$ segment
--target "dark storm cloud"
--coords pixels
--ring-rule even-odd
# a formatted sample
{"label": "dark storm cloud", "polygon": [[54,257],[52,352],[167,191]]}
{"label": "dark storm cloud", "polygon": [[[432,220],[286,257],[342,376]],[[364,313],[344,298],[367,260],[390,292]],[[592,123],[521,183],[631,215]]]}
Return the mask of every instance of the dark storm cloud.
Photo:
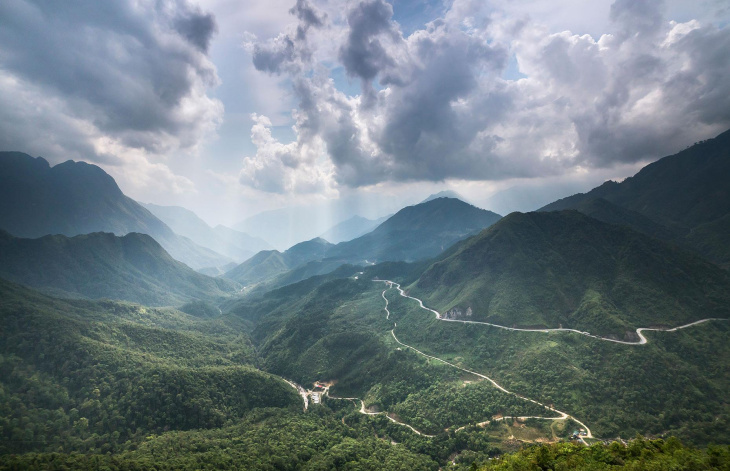
{"label": "dark storm cloud", "polygon": [[475,170],[481,173],[484,154],[477,159],[463,156],[462,151],[471,144],[476,133],[483,128],[487,121],[498,119],[504,108],[510,106],[510,99],[503,95],[495,99],[488,100],[490,107],[474,110],[471,106],[453,106],[461,99],[471,96],[478,89],[480,76],[499,70],[504,66],[507,58],[506,50],[500,47],[490,48],[481,41],[461,33],[439,28],[431,33],[417,38],[412,42],[411,47],[417,54],[417,62],[421,65],[414,69],[407,86],[394,87],[386,111],[386,124],[377,139],[381,149],[387,153],[398,157],[398,167],[394,177],[398,179],[409,179],[442,180],[444,175],[474,176]]}
{"label": "dark storm cloud", "polygon": [[263,43],[255,43],[252,54],[253,63],[257,70],[263,71],[274,74],[285,72],[295,73],[303,68],[311,59],[311,51],[307,41],[307,33],[311,27],[320,28],[324,26],[327,16],[314,8],[305,0],[298,0],[294,7],[288,11],[299,20],[295,32],[282,34]]}
{"label": "dark storm cloud", "polygon": [[[0,73],[47,106],[54,105],[46,111],[74,119],[77,126],[86,127],[89,134],[108,136],[126,146],[157,152],[170,148],[193,146],[205,130],[211,128],[220,113],[220,105],[205,96],[205,88],[217,83],[216,71],[205,54],[215,31],[215,18],[183,2],[149,2],[80,0],[72,2],[29,0],[11,0],[0,3]],[[27,115],[30,103],[20,103],[8,92],[0,97],[4,105],[3,120],[12,119],[13,109]],[[38,139],[50,139],[69,130],[56,128],[49,122],[48,135]],[[9,141],[7,126],[0,126],[0,131]],[[74,124],[59,118],[58,126]],[[90,123],[91,130],[80,122]],[[23,142],[16,142],[17,146],[23,148]]]}
{"label": "dark storm cloud", "polygon": [[213,15],[202,13],[199,9],[184,11],[175,21],[175,26],[178,32],[195,45],[203,52],[207,52],[213,35],[217,30],[217,26]]}
{"label": "dark storm cloud", "polygon": [[688,103],[685,109],[688,115],[703,123],[708,124],[719,122],[730,124],[730,60],[730,29],[718,30],[712,28],[693,30],[678,42],[677,46],[691,62],[690,70],[700,72],[684,76],[680,75],[673,81],[667,84],[668,94],[676,100],[690,92],[692,97],[697,98]]}
{"label": "dark storm cloud", "polygon": [[310,27],[318,28],[324,26],[327,16],[314,8],[305,0],[297,0],[295,6],[290,9],[289,13],[297,17],[299,21],[297,28],[297,39],[304,40]]}
{"label": "dark storm cloud", "polygon": [[398,43],[401,39],[400,33],[391,20],[393,13],[392,6],[381,0],[368,0],[354,5],[348,13],[347,18],[349,29],[346,43],[340,48],[339,57],[349,76],[359,78],[366,82],[371,81],[381,70],[395,65],[394,60],[389,54],[381,39]]}
{"label": "dark storm cloud", "polygon": [[[455,106],[461,99],[469,97],[479,86],[479,81],[502,69],[506,65],[507,49],[500,45],[491,48],[483,39],[469,35],[459,25],[439,20],[405,40],[392,20],[393,8],[382,0],[369,0],[355,4],[347,14],[349,31],[346,41],[340,49],[339,56],[349,75],[361,78],[363,82],[363,100],[375,100],[370,84],[376,77],[381,84],[390,87],[387,97],[381,94],[375,107],[382,125],[369,133],[381,152],[388,157],[375,166],[362,158],[362,152],[342,152],[332,160],[336,163],[338,182],[352,186],[368,184],[383,178],[398,180],[442,180],[445,175],[474,176],[475,160],[463,152],[487,120],[496,118],[509,103],[509,99],[481,97],[494,106],[487,115],[482,109],[475,113],[471,106]],[[351,144],[356,133],[349,130],[342,135]],[[347,149],[346,145],[338,142],[337,149]],[[358,171],[342,171],[344,167]]]}
{"label": "dark storm cloud", "polygon": [[294,41],[288,36],[281,36],[264,44],[256,44],[252,55],[253,63],[257,70],[264,71],[270,73],[278,73],[282,72],[282,67],[291,65],[296,63],[299,57]]}
{"label": "dark storm cloud", "polygon": [[[581,159],[585,164],[596,167],[610,167],[616,164],[650,160],[672,153],[695,141],[707,137],[705,129],[713,129],[718,132],[730,127],[730,82],[726,81],[730,73],[730,30],[695,24],[692,30],[679,32],[683,25],[675,25],[668,30],[661,14],[662,2],[627,2],[619,0],[612,7],[612,17],[627,34],[620,39],[625,58],[616,62],[612,70],[613,80],[596,98],[594,107],[584,110],[574,121],[580,139]],[[625,119],[641,109],[644,119]],[[650,41],[663,41],[662,48],[648,47]],[[633,30],[634,36],[630,42],[625,40]],[[638,93],[644,93],[643,100],[637,100]]]}

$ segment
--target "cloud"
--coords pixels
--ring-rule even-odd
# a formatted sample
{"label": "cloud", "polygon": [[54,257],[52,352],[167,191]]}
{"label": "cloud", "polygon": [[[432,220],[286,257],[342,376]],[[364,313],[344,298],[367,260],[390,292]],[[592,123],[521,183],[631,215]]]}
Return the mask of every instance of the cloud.
{"label": "cloud", "polygon": [[207,53],[214,33],[217,31],[217,27],[214,16],[208,13],[204,13],[198,9],[191,9],[180,13],[174,22],[175,29],[190,42],[196,46],[203,52]]}
{"label": "cloud", "polygon": [[313,7],[305,0],[297,0],[295,6],[290,9],[289,13],[297,17],[300,22],[297,28],[297,38],[301,40],[305,38],[306,33],[310,27],[324,27],[327,16]]}
{"label": "cloud", "polygon": [[243,167],[239,175],[239,182],[254,189],[272,193],[298,193],[302,194],[315,193],[325,194],[333,191],[328,183],[331,179],[331,165],[317,165],[317,156],[322,153],[321,142],[315,141],[310,143],[294,142],[287,144],[282,144],[271,135],[271,121],[266,117],[252,113],[251,118],[254,123],[251,129],[251,138],[257,149],[256,155],[244,159]]}
{"label": "cloud", "polygon": [[368,0],[356,4],[350,9],[347,15],[347,20],[349,27],[346,43],[341,46],[339,53],[339,57],[349,76],[359,78],[365,83],[369,83],[379,73],[387,68],[395,66],[395,61],[386,49],[385,43],[391,42],[390,49],[402,41],[401,33],[391,19],[393,12],[392,6],[381,0]]}
{"label": "cloud", "polygon": [[321,28],[325,26],[327,15],[318,11],[305,0],[299,0],[288,12],[299,20],[294,30],[281,33],[276,37],[264,42],[249,41],[244,46],[251,51],[253,63],[257,70],[272,73],[279,73],[285,71],[292,73],[301,72],[311,61],[311,52],[307,39],[307,34],[310,28]]}
{"label": "cloud", "polygon": [[[288,34],[284,45],[281,35],[268,45],[279,42],[280,64],[296,63],[296,67],[266,67],[270,73],[288,76],[299,105],[294,113],[296,138],[283,154],[267,153],[271,180],[276,180],[275,159],[281,159],[280,171],[299,172],[328,163],[327,185],[358,187],[389,181],[497,180],[544,177],[656,159],[730,127],[730,83],[725,79],[730,71],[730,30],[692,21],[681,23],[666,21],[664,2],[617,0],[610,8],[611,31],[597,38],[567,31],[552,33],[535,21],[523,18],[515,20],[489,10],[483,2],[456,0],[444,15],[405,37],[393,17],[393,8],[383,0],[362,0],[351,3],[342,22],[329,24],[324,35],[340,45],[319,62],[341,63],[348,76],[361,80],[362,94],[353,97],[340,92],[323,64],[308,60],[321,42]],[[525,77],[515,81],[501,78],[511,56]],[[268,191],[290,191],[292,187],[268,185]]]}
{"label": "cloud", "polygon": [[618,34],[624,37],[630,37],[632,36],[645,38],[653,36],[660,32],[664,21],[663,14],[665,6],[664,1],[660,0],[617,0],[611,5],[610,12],[610,19],[619,25],[619,29]]}
{"label": "cloud", "polygon": [[223,104],[207,95],[207,90],[218,83],[216,71],[206,54],[216,29],[214,17],[183,1],[127,1],[101,2],[86,0],[65,3],[30,0],[12,0],[0,4],[0,119],[0,144],[4,147],[41,154],[51,160],[82,159],[109,165],[135,165],[141,178],[142,168],[158,168],[159,162],[139,167],[139,156],[154,160],[163,160],[173,153],[194,151],[205,138],[213,133],[222,119]]}

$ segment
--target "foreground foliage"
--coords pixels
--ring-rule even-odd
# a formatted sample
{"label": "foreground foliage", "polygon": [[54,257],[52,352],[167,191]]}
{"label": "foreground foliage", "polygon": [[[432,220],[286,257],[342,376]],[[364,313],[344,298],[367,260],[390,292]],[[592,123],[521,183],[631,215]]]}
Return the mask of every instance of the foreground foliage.
{"label": "foreground foliage", "polygon": [[714,470],[730,470],[730,447],[711,446],[706,450],[688,448],[675,438],[664,440],[646,440],[639,437],[625,446],[615,441],[609,445],[599,444],[588,447],[571,443],[564,443],[527,447],[516,453],[505,456],[481,468],[482,471],[572,470],[577,469],[588,471],[611,470],[673,470],[677,471]]}
{"label": "foreground foliage", "polygon": [[221,427],[240,417],[253,408],[270,406],[299,408],[301,403],[293,389],[281,380],[250,366],[254,359],[250,344],[236,327],[221,320],[204,321],[171,309],[154,309],[122,303],[55,300],[10,283],[0,282],[0,323],[2,330],[0,349],[0,453],[40,450],[51,451],[115,452],[151,433],[166,431]]}

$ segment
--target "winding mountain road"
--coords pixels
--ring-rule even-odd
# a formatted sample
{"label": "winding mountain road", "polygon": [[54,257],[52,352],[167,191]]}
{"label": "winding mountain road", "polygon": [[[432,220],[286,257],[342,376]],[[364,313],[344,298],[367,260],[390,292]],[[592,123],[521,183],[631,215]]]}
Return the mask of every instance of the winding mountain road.
{"label": "winding mountain road", "polygon": [[[386,283],[387,287],[381,294],[385,304],[386,320],[390,318],[389,302],[385,294],[389,289],[395,287],[401,296],[416,301],[421,308],[434,314],[437,320],[449,322],[458,322],[470,324],[481,324],[512,331],[550,333],[548,332],[572,332],[600,340],[629,345],[642,345],[648,342],[642,331],[657,331],[672,332],[710,321],[725,321],[729,319],[717,318],[708,318],[672,328],[636,328],[636,333],[640,340],[636,341],[624,341],[603,337],[574,329],[563,328],[529,329],[508,327],[487,322],[450,319],[445,318],[436,310],[426,307],[421,299],[406,294],[399,284],[390,280],[381,280],[377,279],[373,281]],[[507,389],[488,376],[425,353],[399,340],[395,333],[398,323],[394,323],[391,334],[396,343],[425,357],[445,364],[488,381],[496,388],[504,393],[535,404],[556,414],[554,417],[536,416],[509,416],[491,420],[501,420],[514,419],[523,420],[532,418],[546,420],[560,420],[571,419],[585,429],[586,435],[578,438],[582,443],[587,444],[583,438],[594,438],[589,427],[573,416],[550,406]],[[332,399],[342,400],[359,401],[361,406],[359,412],[365,415],[384,415],[389,420],[394,423],[408,428],[418,435],[432,438],[433,436],[422,432],[407,424],[389,416],[387,412],[373,412],[367,411],[363,400],[356,397],[337,397],[329,395],[329,387],[325,387],[324,395]],[[303,398],[305,411],[308,405],[308,393],[303,387],[291,381],[282,378],[291,386],[296,389]],[[491,422],[486,421],[476,424],[481,426]],[[456,432],[463,429],[467,426],[456,428]]]}
{"label": "winding mountain road", "polygon": [[[388,306],[389,302],[384,294],[394,286],[401,296],[416,301],[421,308],[434,314],[438,320],[450,322],[458,322],[472,324],[481,324],[512,331],[535,332],[545,333],[554,332],[572,332],[600,340],[629,345],[642,345],[648,342],[642,331],[660,331],[671,332],[697,325],[710,321],[725,321],[729,319],[717,318],[707,318],[673,328],[639,328],[635,330],[640,340],[634,342],[617,340],[596,335],[574,329],[561,328],[543,329],[529,329],[513,328],[485,322],[450,319],[443,318],[438,311],[429,308],[424,305],[422,300],[406,294],[399,284],[389,280],[375,280],[383,282],[388,286],[381,294],[385,302],[386,319],[389,319],[390,313]],[[486,375],[464,368],[437,357],[425,353],[411,346],[400,341],[394,333],[398,323],[394,323],[394,327],[391,331],[391,335],[397,343],[418,353],[423,356],[443,363],[489,381],[493,386],[503,392],[514,396],[520,399],[531,402],[559,415],[555,417],[517,417],[521,418],[533,418],[549,420],[572,419],[586,430],[586,438],[594,438],[589,428],[579,420],[569,414],[527,397],[508,390]],[[581,437],[580,440],[585,443]]]}
{"label": "winding mountain road", "polygon": [[[593,438],[591,431],[585,424],[571,415],[530,398],[521,395],[508,390],[489,377],[480,373],[462,367],[437,357],[425,353],[411,346],[400,341],[395,334],[395,330],[398,324],[394,322],[394,327],[391,331],[391,335],[398,344],[410,349],[427,358],[439,361],[452,367],[489,381],[494,387],[503,392],[525,401],[531,402],[557,414],[557,417],[544,417],[532,416],[524,418],[531,418],[551,420],[571,419],[583,427],[587,433],[586,438]],[[424,309],[438,314],[437,312],[424,306],[421,300],[404,294],[397,283],[386,280],[378,280],[384,281],[391,287],[394,285],[398,286],[399,291],[402,296],[418,301],[420,306]],[[390,312],[389,313],[387,298],[385,298],[385,293],[389,288],[383,291],[382,296],[386,301],[385,310],[387,314],[386,318],[389,318]]]}
{"label": "winding mountain road", "polygon": [[647,343],[648,341],[642,333],[644,331],[654,331],[671,332],[704,323],[710,321],[728,321],[728,319],[720,318],[708,318],[672,328],[640,328],[636,329],[636,333],[639,338],[639,341],[625,341],[604,337],[575,329],[565,328],[550,328],[540,329],[518,328],[504,326],[482,321],[474,321],[443,318],[439,312],[424,306],[423,302],[419,299],[406,294],[399,284],[389,280],[373,280],[384,282],[390,286],[394,286],[399,292],[401,296],[417,301],[420,307],[434,314],[439,321],[486,325],[511,331],[549,333],[550,332],[571,332],[604,341],[628,345],[642,345]]}
{"label": "winding mountain road", "polygon": [[386,418],[392,422],[398,425],[403,426],[408,428],[418,435],[432,438],[436,435],[430,435],[420,431],[410,425],[395,419],[387,414],[388,413],[383,411],[379,412],[372,412],[368,411],[365,407],[364,401],[362,399],[355,397],[340,397],[332,396],[329,392],[329,386],[326,386],[323,394],[332,399],[340,400],[359,401],[361,406],[359,410],[361,414],[373,416],[378,415],[385,415]]}

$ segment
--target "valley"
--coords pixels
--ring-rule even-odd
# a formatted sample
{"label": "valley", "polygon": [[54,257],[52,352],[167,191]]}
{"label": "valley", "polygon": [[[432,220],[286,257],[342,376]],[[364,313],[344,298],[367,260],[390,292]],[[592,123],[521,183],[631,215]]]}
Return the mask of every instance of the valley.
{"label": "valley", "polygon": [[[630,461],[632,450],[694,450],[699,461],[730,453],[730,322],[730,279],[720,247],[706,245],[723,239],[724,204],[686,203],[672,193],[677,208],[699,211],[697,217],[679,216],[654,197],[671,172],[661,168],[680,166],[718,195],[716,179],[706,176],[726,168],[720,149],[728,136],[653,163],[631,180],[558,202],[539,211],[501,216],[460,200],[455,193],[437,194],[381,220],[353,217],[330,232],[348,240],[307,239],[280,251],[260,239],[222,226],[212,227],[183,207],[140,205],[122,194],[112,178],[98,167],[70,162],[58,169],[21,153],[0,154],[8,174],[25,175],[14,190],[38,193],[33,203],[45,211],[0,214],[12,231],[0,230],[0,469],[57,468],[162,469],[455,469],[486,469],[516,460],[592,454]],[[692,170],[687,162],[704,149],[711,155]],[[101,212],[100,200],[107,211],[93,222],[82,216],[86,208]],[[77,179],[104,197],[73,189]],[[167,251],[190,247],[187,258]],[[74,194],[61,209],[55,199]]]}

